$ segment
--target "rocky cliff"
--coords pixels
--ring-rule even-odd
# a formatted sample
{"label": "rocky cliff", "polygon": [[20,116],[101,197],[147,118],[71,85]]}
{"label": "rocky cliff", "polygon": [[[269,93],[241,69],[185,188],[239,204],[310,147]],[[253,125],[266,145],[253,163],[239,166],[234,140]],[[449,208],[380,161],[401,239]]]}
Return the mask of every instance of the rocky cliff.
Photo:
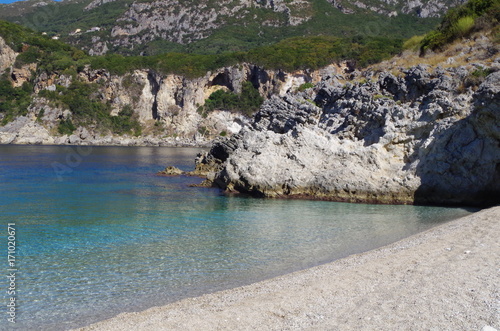
{"label": "rocky cliff", "polygon": [[17,56],[16,52],[6,44],[4,39],[0,37],[0,76],[4,73],[6,69],[10,69],[13,65]]}
{"label": "rocky cliff", "polygon": [[[61,144],[118,144],[123,145],[206,144],[212,139],[220,135],[231,135],[239,131],[249,118],[241,114],[222,110],[216,110],[203,114],[200,110],[209,96],[218,90],[230,91],[241,94],[243,82],[250,82],[266,100],[273,95],[282,95],[297,90],[303,83],[317,83],[326,77],[347,72],[352,70],[348,63],[334,64],[318,70],[301,70],[293,72],[286,72],[279,70],[265,70],[258,66],[245,63],[208,72],[203,77],[191,78],[175,74],[161,74],[153,70],[138,70],[122,75],[114,75],[105,70],[86,67],[78,73],[54,72],[50,73],[44,72],[32,79],[32,74],[37,69],[35,64],[14,65],[17,54],[0,38],[0,71],[7,71],[12,86],[20,87],[27,82],[33,82],[33,97],[27,113],[0,127],[0,143]],[[114,135],[109,132],[102,132],[96,124],[81,125],[71,134],[60,134],[57,129],[62,120],[74,120],[75,114],[65,104],[49,99],[44,92],[51,92],[61,95],[63,89],[71,89],[74,82],[81,82],[97,86],[92,98],[110,107],[111,116],[118,116],[122,110],[130,108],[143,128],[141,136],[123,135]],[[0,121],[7,115],[0,112]]]}
{"label": "rocky cliff", "polygon": [[466,204],[483,205],[500,203],[500,63],[498,44],[492,44],[485,36],[476,36],[476,40],[454,45],[446,53],[452,56],[433,55],[418,59],[419,65],[408,66],[410,57],[404,56],[360,72],[326,77],[312,89],[270,98],[256,115],[252,123],[231,138],[214,142],[210,152],[197,158],[197,172],[205,174],[213,184],[227,191],[269,197],[302,197],[354,202]]}

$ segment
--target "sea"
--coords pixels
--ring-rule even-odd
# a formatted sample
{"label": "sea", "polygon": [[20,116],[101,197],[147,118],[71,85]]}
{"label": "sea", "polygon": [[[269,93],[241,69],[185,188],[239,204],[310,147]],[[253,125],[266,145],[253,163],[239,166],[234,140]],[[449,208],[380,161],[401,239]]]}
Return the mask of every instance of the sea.
{"label": "sea", "polygon": [[471,213],[473,209],[398,205],[351,204],[320,201],[267,199],[228,195],[215,188],[189,187],[201,182],[200,178],[187,176],[167,177],[158,176],[157,172],[171,165],[187,171],[194,169],[194,159],[203,148],[54,146],[34,146],[0,145],[0,262],[2,303],[0,309],[0,330],[67,330],[109,318],[123,312],[134,312],[186,298],[244,285],[329,262],[352,254],[374,249]]}

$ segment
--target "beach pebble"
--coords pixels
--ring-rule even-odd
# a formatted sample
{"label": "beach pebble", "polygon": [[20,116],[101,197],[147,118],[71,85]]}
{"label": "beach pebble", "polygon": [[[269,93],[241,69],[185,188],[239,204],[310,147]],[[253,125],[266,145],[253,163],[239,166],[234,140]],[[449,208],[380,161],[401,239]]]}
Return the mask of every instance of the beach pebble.
{"label": "beach pebble", "polygon": [[483,331],[498,331],[498,330],[490,326],[487,325],[485,326],[480,330]]}

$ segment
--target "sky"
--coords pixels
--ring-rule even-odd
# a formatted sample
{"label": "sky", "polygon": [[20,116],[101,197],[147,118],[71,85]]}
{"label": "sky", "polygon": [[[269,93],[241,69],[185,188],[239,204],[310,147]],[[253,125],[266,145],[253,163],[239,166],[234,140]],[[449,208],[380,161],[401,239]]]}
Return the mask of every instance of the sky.
{"label": "sky", "polygon": [[0,4],[6,4],[15,2],[20,1],[22,0],[0,0]]}
{"label": "sky", "polygon": [[0,0],[0,3],[3,4],[10,3],[18,1],[19,0]]}

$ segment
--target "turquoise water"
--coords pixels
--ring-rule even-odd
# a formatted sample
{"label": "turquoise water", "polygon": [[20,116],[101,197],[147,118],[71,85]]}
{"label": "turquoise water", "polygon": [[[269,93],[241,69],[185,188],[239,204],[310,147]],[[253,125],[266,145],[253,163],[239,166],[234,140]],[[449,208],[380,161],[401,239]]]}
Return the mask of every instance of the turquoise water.
{"label": "turquoise water", "polygon": [[7,321],[8,283],[6,276],[0,285],[3,298],[0,329],[57,330],[85,325],[127,311],[135,311],[187,297],[241,285],[312,266],[390,243],[449,220],[469,214],[467,210],[459,208],[369,205],[297,200],[270,200],[225,196],[215,189],[187,187],[201,179],[192,177],[159,177],[154,174],[169,164],[185,170],[193,169],[193,158],[200,150],[195,148],[0,146],[0,242],[2,274],[8,275],[7,246],[7,224],[15,222],[16,232],[16,299],[18,303],[15,326]]}

